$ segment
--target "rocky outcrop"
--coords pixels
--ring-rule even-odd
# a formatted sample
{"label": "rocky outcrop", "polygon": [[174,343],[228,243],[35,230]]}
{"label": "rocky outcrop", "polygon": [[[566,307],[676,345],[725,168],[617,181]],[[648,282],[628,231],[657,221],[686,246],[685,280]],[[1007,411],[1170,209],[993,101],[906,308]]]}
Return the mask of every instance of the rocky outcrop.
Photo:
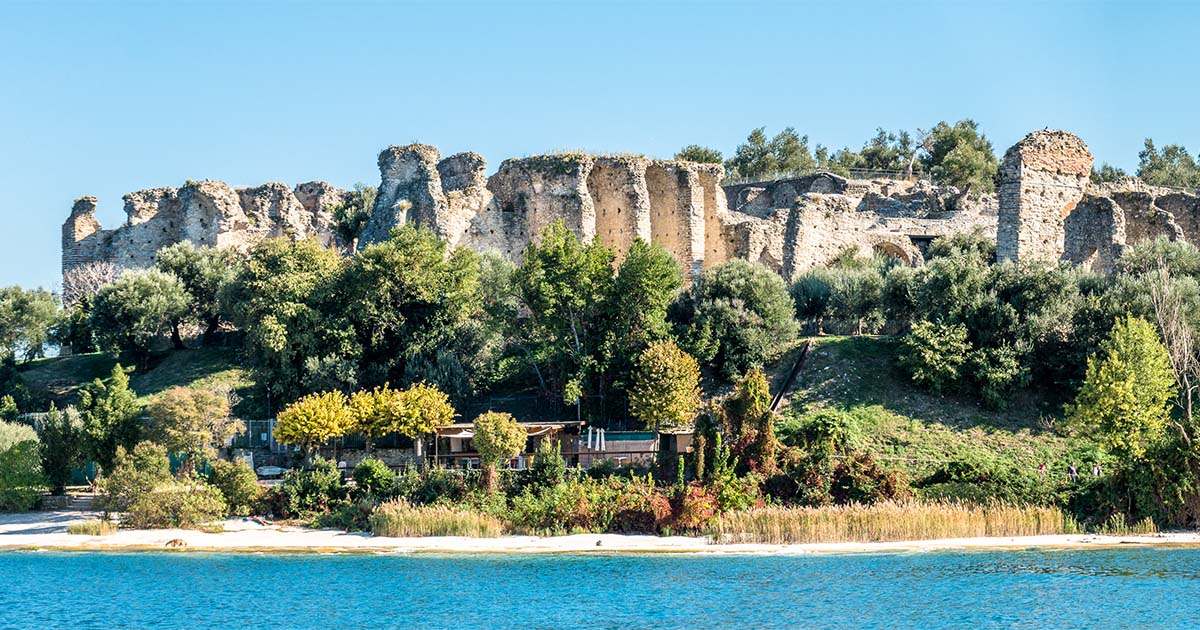
{"label": "rocky outcrop", "polygon": [[412,144],[405,146],[391,146],[379,154],[378,161],[381,179],[371,217],[360,238],[360,247],[387,239],[392,227],[404,224],[411,220],[432,226],[437,232],[437,218],[446,211],[447,205],[438,170],[439,153],[435,147],[421,144]]}

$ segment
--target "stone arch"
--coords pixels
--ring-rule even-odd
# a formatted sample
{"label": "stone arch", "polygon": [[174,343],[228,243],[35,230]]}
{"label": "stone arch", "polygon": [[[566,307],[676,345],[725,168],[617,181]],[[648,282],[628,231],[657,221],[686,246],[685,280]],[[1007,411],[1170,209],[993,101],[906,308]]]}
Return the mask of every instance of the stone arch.
{"label": "stone arch", "polygon": [[894,259],[908,266],[914,266],[921,262],[922,258],[919,250],[911,242],[907,244],[887,239],[882,239],[872,243],[872,252],[877,255],[884,256]]}

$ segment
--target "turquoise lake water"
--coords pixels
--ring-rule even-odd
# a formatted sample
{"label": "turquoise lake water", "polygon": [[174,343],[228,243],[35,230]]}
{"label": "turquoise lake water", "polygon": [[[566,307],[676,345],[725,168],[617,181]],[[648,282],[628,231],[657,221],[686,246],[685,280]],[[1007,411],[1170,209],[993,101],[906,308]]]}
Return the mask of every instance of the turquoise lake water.
{"label": "turquoise lake water", "polygon": [[1139,549],[1116,550],[783,557],[759,556],[438,556],[151,554],[17,552],[0,554],[0,628],[319,628],[330,630],[364,627],[485,628],[923,627],[1072,627],[1197,627],[1200,623],[1200,549]]}

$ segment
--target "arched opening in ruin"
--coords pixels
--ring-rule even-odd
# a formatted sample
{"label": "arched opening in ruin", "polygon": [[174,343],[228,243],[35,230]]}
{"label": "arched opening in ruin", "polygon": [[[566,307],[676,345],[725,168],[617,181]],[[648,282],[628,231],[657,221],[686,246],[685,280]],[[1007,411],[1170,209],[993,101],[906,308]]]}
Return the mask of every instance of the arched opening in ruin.
{"label": "arched opening in ruin", "polygon": [[874,244],[872,248],[874,254],[892,259],[902,264],[910,266],[915,265],[914,253],[897,243],[890,241],[881,241]]}
{"label": "arched opening in ruin", "polygon": [[1065,218],[1063,224],[1064,247],[1062,259],[1095,271],[1106,271],[1112,268],[1121,246],[1126,241],[1126,235],[1122,227],[1124,221],[1121,208],[1107,197],[1084,197]]}

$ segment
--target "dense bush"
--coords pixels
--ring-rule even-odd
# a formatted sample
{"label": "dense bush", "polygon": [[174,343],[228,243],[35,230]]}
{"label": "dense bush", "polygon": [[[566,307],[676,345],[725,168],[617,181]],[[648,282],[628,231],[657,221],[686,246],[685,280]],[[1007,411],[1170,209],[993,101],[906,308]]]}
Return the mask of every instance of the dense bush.
{"label": "dense bush", "polygon": [[244,461],[231,462],[223,460],[214,460],[208,463],[207,481],[221,493],[228,507],[229,514],[240,516],[248,516],[258,508],[263,492],[254,470]]}
{"label": "dense bush", "polygon": [[279,487],[281,516],[293,517],[327,510],[336,503],[346,498],[346,489],[342,481],[341,473],[334,462],[323,458],[318,457],[313,460],[311,469],[292,469],[285,474]]}
{"label": "dense bush", "polygon": [[0,512],[27,511],[37,506],[41,492],[46,488],[46,480],[42,473],[38,438],[35,432],[28,426],[0,421]]}
{"label": "dense bush", "polygon": [[191,528],[223,518],[227,512],[227,506],[221,492],[214,487],[195,479],[188,479],[160,484],[151,491],[138,495],[129,506],[122,519],[122,525],[135,528]]}
{"label": "dense bush", "polygon": [[148,442],[141,442],[129,453],[122,448],[118,448],[114,467],[103,475],[98,482],[100,490],[100,504],[106,511],[127,512],[137,499],[172,479],[169,460],[165,447]]}
{"label": "dense bush", "polygon": [[562,456],[560,442],[551,438],[545,438],[539,441],[530,476],[530,485],[536,487],[547,487],[559,484],[564,481],[566,472],[566,464]]}
{"label": "dense bush", "polygon": [[375,458],[365,458],[357,464],[352,473],[357,493],[361,496],[385,499],[395,495],[397,491],[397,475],[382,461]]}
{"label": "dense bush", "polygon": [[733,260],[705,271],[686,296],[671,310],[677,325],[677,336],[693,356],[711,366],[727,379],[731,380],[751,367],[763,365],[775,359],[793,343],[799,332],[799,326],[794,316],[793,301],[782,279],[764,266],[741,260]]}

